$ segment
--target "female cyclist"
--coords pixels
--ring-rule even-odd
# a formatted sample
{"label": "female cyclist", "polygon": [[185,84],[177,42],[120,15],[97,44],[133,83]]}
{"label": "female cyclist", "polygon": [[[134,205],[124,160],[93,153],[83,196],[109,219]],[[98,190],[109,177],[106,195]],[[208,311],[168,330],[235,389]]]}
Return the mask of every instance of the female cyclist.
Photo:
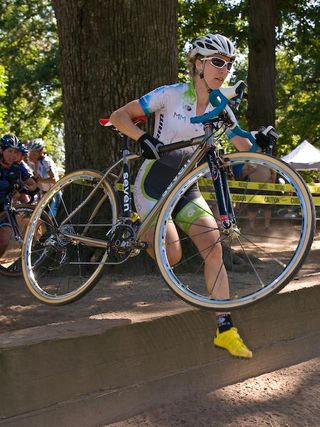
{"label": "female cyclist", "polygon": [[[152,208],[185,162],[192,153],[193,148],[181,149],[159,157],[158,148],[164,144],[190,139],[204,134],[203,125],[190,123],[190,118],[210,111],[214,108],[209,102],[209,94],[212,89],[220,88],[231,70],[235,57],[235,47],[229,39],[220,34],[208,34],[193,41],[188,57],[188,64],[191,82],[160,87],[116,110],[110,117],[112,124],[124,134],[140,143],[143,155],[146,159],[139,171],[135,182],[134,197],[135,206],[142,220]],[[204,259],[204,273],[209,296],[215,286],[215,297],[228,298],[229,292],[228,277],[223,263],[220,236],[216,222],[206,202],[197,188],[188,191],[188,199],[177,205],[174,221],[169,226],[167,234],[167,244],[168,258],[173,266],[181,257],[181,248],[179,242],[176,225],[182,228],[191,238]],[[213,341],[215,345],[228,351],[234,356],[252,358],[252,352],[247,348],[233,324],[230,313],[217,313],[217,330]],[[135,117],[155,113],[155,128],[152,136],[142,130],[132,122]],[[246,139],[230,134],[231,140],[238,150],[249,150],[252,144]],[[148,244],[148,253],[153,257],[153,245],[154,227],[148,231],[144,237]],[[206,233],[200,232],[205,228],[213,231]],[[195,199],[199,209],[195,209]],[[228,113],[233,114],[229,108]]]}

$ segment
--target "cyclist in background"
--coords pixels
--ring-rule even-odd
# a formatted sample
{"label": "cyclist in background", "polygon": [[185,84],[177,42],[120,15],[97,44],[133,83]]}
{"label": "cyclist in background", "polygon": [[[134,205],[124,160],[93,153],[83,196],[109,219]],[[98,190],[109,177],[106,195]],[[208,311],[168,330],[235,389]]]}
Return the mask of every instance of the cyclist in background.
{"label": "cyclist in background", "polygon": [[[29,155],[29,164],[33,171],[34,177],[41,192],[40,197],[44,195],[59,179],[58,171],[55,163],[51,157],[45,153],[44,149],[45,143],[41,138],[37,138],[28,143]],[[57,194],[49,209],[52,216],[56,215],[57,210],[60,198]]]}
{"label": "cyclist in background", "polygon": [[[0,138],[0,147],[1,151],[0,156],[0,209],[1,213],[0,220],[0,258],[4,253],[10,240],[12,233],[11,227],[7,220],[6,215],[3,214],[3,205],[6,197],[9,192],[13,192],[13,200],[16,202],[25,202],[28,197],[26,194],[20,192],[21,184],[30,191],[36,191],[37,185],[32,177],[32,173],[30,170],[22,160],[23,156],[27,153],[27,149],[18,139],[14,134],[6,134]],[[17,219],[22,235],[26,227],[27,223],[24,219],[18,215]]]}
{"label": "cyclist in background", "polygon": [[[194,40],[188,56],[190,79],[189,83],[181,83],[160,87],[116,110],[110,117],[112,124],[121,132],[141,144],[142,154],[146,159],[140,169],[136,178],[134,192],[134,203],[142,220],[152,208],[185,162],[193,153],[193,147],[173,151],[160,157],[158,150],[162,145],[204,135],[203,124],[191,124],[190,118],[214,110],[208,99],[210,91],[221,87],[232,68],[236,53],[233,43],[223,35],[215,34],[208,34]],[[190,236],[204,259],[204,271],[208,293],[212,294],[213,285],[217,286],[216,297],[226,299],[229,295],[228,277],[223,262],[222,250],[218,226],[206,202],[197,188],[190,188],[186,194],[189,198],[178,204],[175,214],[174,223],[169,224],[167,234],[167,255],[172,265],[178,263],[182,254],[179,242],[176,225]],[[213,343],[217,346],[225,349],[234,356],[252,358],[252,352],[247,348],[233,324],[230,313],[217,313],[217,328]],[[155,113],[155,126],[153,136],[146,133],[132,122],[135,117]],[[238,150],[248,150],[252,147],[250,141],[228,132],[231,141]],[[154,256],[153,245],[154,227],[142,237],[148,244],[148,254]],[[228,106],[226,109],[234,122],[237,122],[231,110]],[[205,228],[212,231],[206,233],[200,232]]]}
{"label": "cyclist in background", "polygon": [[58,171],[55,163],[49,155],[45,153],[44,149],[45,143],[41,138],[37,138],[28,143],[29,157],[29,164],[34,172],[34,176],[37,182],[39,188],[43,194],[47,192],[51,187],[54,183],[58,181],[59,177]]}

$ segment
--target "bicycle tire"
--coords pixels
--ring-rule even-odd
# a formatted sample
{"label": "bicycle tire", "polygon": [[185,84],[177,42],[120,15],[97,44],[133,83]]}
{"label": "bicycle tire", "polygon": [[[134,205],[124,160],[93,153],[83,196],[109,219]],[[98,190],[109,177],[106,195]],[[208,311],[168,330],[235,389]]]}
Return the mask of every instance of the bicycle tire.
{"label": "bicycle tire", "polygon": [[[93,259],[97,254],[97,248],[93,248],[86,244],[73,241],[71,237],[66,237],[65,233],[81,235],[90,238],[98,237],[104,239],[109,228],[116,223],[119,213],[119,201],[113,187],[103,176],[100,172],[89,170],[81,170],[69,174],[60,179],[45,195],[40,201],[33,214],[25,236],[22,251],[22,269],[27,288],[41,302],[51,305],[61,305],[70,303],[78,299],[90,291],[99,280],[103,271],[104,264],[100,261],[107,249],[103,249],[103,254],[99,253],[99,259]],[[43,212],[48,212],[52,223],[46,224],[48,229],[46,234],[36,241],[35,236],[36,228]],[[34,258],[39,251],[46,251],[46,261],[39,266],[35,265]],[[56,215],[50,215],[52,203],[59,196],[58,209]],[[72,211],[74,217],[63,223]],[[111,216],[106,219],[107,215]]]}
{"label": "bicycle tire", "polygon": [[[262,182],[251,184],[256,189],[244,189],[251,186],[237,180],[229,181],[229,190],[235,207],[237,230],[229,236],[220,233],[219,242],[223,248],[229,286],[229,296],[222,298],[220,294],[213,295],[215,283],[207,287],[200,266],[204,264],[203,257],[199,254],[187,235],[179,230],[179,238],[184,239],[181,244],[184,252],[180,262],[170,267],[166,249],[170,242],[166,242],[166,228],[172,217],[176,205],[190,186],[210,175],[207,164],[202,164],[188,175],[168,198],[160,213],[155,232],[155,256],[161,274],[170,289],[183,300],[197,307],[221,311],[227,311],[243,307],[261,300],[281,290],[298,272],[308,253],[313,240],[315,225],[315,214],[311,195],[303,179],[288,165],[282,161],[260,153],[239,152],[228,155],[233,172],[245,164],[255,167],[260,166],[272,169],[285,180],[284,184],[271,187],[273,191],[268,196],[268,185]],[[251,204],[270,209],[272,214],[279,203],[291,209],[291,204],[295,203],[296,214],[290,218],[286,216],[272,219],[274,228],[267,234],[258,224],[255,233],[248,229],[248,219],[245,209],[252,208]],[[211,213],[216,211],[215,196],[210,176],[211,185],[209,188],[201,187],[202,192],[209,192]],[[287,236],[286,231],[292,234]],[[212,290],[210,295],[208,289]]]}
{"label": "bicycle tire", "polygon": [[[0,274],[7,277],[18,277],[22,275],[21,254],[20,255],[20,256],[12,262],[4,263],[0,261]],[[33,205],[20,205],[15,208],[15,211],[19,214],[23,214],[23,215],[27,213],[30,218],[35,208]],[[16,243],[19,244],[19,242]]]}

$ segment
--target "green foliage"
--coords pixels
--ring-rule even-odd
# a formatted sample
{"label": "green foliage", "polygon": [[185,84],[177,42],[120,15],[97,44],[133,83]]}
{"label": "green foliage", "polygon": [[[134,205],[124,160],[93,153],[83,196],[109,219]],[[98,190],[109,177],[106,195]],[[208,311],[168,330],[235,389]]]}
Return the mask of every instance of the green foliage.
{"label": "green foliage", "polygon": [[[320,4],[319,0],[277,0],[276,30],[277,42],[277,60],[276,64],[277,74],[276,96],[277,108],[276,115],[277,129],[281,136],[276,153],[280,156],[290,151],[304,139],[320,147],[320,53]],[[179,0],[179,23],[178,27],[179,35],[178,44],[181,52],[185,47],[186,41],[208,32],[224,34],[235,42],[238,50],[241,54],[235,65],[233,74],[230,81],[231,84],[240,79],[246,81],[248,68],[247,59],[248,15],[249,1],[221,0]],[[179,79],[186,80],[185,65],[185,55],[181,55],[179,59]],[[243,100],[238,116],[241,126],[246,127],[245,111],[247,106]]]}
{"label": "green foliage", "polygon": [[188,49],[188,42],[197,37],[206,33],[219,33],[229,37],[235,42],[239,52],[246,47],[247,35],[247,21],[243,17],[243,11],[246,11],[246,7],[247,1],[238,2],[232,1],[218,0],[214,1],[210,0],[179,0],[178,21],[178,49],[180,53],[179,62],[179,77],[185,78],[186,74],[186,52]]}
{"label": "green foliage", "polygon": [[22,141],[41,136],[46,142],[48,151],[58,154],[54,157],[61,157],[61,136],[63,119],[61,93],[57,67],[58,45],[56,30],[56,24],[50,0],[2,0],[0,7],[0,54],[2,69],[0,69],[0,84],[6,85],[5,90],[1,98],[3,109],[0,113],[0,132],[14,132]]}
{"label": "green foliage", "polygon": [[[49,150],[58,160],[63,158],[62,146],[63,122],[61,91],[57,68],[58,56],[58,41],[56,31],[56,24],[50,0],[1,0],[0,9],[0,133],[14,132],[22,139],[31,139],[38,136],[44,138],[48,145]],[[277,84],[276,89],[277,111],[277,128],[281,136],[278,147],[278,156],[288,152],[304,139],[320,147],[319,117],[320,107],[320,22],[320,0],[277,0]],[[187,42],[198,36],[207,32],[220,33],[230,37],[236,44],[238,50],[241,54],[237,60],[230,82],[247,79],[247,64],[248,8],[251,3],[247,0],[178,0],[179,6],[178,29],[179,69],[179,80],[187,80],[186,67],[186,52],[188,48]],[[246,128],[246,101],[243,101],[238,118],[242,127]]]}
{"label": "green foliage", "polygon": [[305,139],[320,148],[320,124],[319,120],[320,112],[320,28],[319,20],[320,8],[320,1],[311,1],[289,2],[280,0],[281,11],[279,25],[279,47],[277,57],[277,69],[278,73],[277,84],[277,121],[278,129],[282,137],[278,152],[282,154],[289,151]]}

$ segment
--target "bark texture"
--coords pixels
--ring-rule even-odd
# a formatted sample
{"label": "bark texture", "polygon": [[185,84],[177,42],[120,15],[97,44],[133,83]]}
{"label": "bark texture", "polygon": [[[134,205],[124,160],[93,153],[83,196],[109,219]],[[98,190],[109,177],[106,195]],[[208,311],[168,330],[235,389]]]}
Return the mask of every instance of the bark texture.
{"label": "bark texture", "polygon": [[114,109],[160,85],[174,83],[177,79],[177,54],[176,41],[177,19],[177,0],[138,0],[53,0],[57,21],[60,49],[60,70],[63,92],[65,130],[66,168],[67,172],[83,167],[103,170],[119,156],[119,139],[109,131],[98,124],[98,119],[103,116],[109,116]]}
{"label": "bark texture", "polygon": [[250,130],[257,130],[260,126],[275,125],[275,85],[276,81],[275,58],[275,48],[276,0],[249,0],[249,62],[248,85],[248,120]]}

